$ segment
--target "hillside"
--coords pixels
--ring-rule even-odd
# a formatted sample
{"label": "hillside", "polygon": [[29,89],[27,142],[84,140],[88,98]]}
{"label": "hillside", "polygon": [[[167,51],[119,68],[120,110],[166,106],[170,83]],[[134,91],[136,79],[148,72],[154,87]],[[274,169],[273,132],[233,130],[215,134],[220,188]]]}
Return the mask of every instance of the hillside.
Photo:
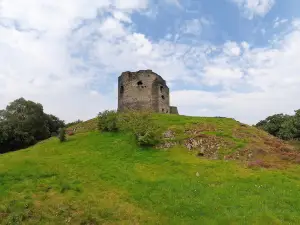
{"label": "hillside", "polygon": [[157,149],[137,147],[131,135],[119,133],[100,133],[95,131],[96,121],[92,120],[76,125],[70,129],[77,127],[76,135],[68,137],[68,141],[61,144],[54,138],[40,143],[26,150],[0,155],[0,224],[298,224],[300,205],[300,166],[297,165],[298,153],[295,148],[254,128],[237,122],[231,119],[186,117],[171,115],[154,115],[154,119],[158,122],[165,137],[165,143]]}
{"label": "hillside", "polygon": [[[161,134],[164,138],[163,144],[156,146],[160,149],[178,148],[186,149],[190,154],[211,159],[216,159],[237,160],[242,161],[250,165],[256,166],[268,167],[283,168],[292,163],[300,163],[300,157],[298,143],[294,143],[290,144],[272,136],[265,132],[256,128],[239,122],[233,119],[228,118],[196,117],[183,116],[164,114],[153,114],[153,120],[161,126]],[[92,119],[68,128],[71,131],[75,129],[75,133],[82,133],[97,130],[97,119]]]}

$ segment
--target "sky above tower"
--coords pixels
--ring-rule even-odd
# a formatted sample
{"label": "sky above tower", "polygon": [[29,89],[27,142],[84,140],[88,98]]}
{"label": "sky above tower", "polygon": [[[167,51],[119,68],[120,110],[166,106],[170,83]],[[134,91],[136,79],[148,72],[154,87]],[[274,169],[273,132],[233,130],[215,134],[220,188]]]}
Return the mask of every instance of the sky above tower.
{"label": "sky above tower", "polygon": [[100,110],[117,108],[117,77],[124,71],[135,71],[143,69],[150,69],[159,74],[166,80],[171,90],[171,104],[178,106],[180,113],[185,115],[206,116],[221,116],[234,118],[244,123],[253,124],[269,115],[277,113],[291,113],[300,107],[300,102],[297,98],[300,93],[300,0],[136,0],[63,0],[59,1],[47,0],[0,0],[0,110],[16,98],[22,97],[42,103],[46,112],[54,114],[67,121],[79,119],[83,120],[95,117]]}

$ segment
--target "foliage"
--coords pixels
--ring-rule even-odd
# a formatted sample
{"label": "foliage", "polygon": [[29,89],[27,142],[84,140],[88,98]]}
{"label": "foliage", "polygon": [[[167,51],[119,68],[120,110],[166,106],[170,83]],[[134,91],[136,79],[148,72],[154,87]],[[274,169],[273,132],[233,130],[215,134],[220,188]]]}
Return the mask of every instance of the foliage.
{"label": "foliage", "polygon": [[152,146],[158,143],[160,139],[160,136],[159,127],[154,121],[152,117],[150,112],[145,112],[132,111],[128,112],[122,113],[119,116],[118,123],[118,127],[123,131],[127,131],[132,133],[135,137],[138,144],[142,146]]}
{"label": "foliage", "polygon": [[50,115],[46,114],[45,115],[49,129],[50,133],[51,133],[55,132],[54,133],[58,132],[60,128],[65,127],[65,125],[64,121],[61,120],[57,117],[53,115],[49,114]]}
{"label": "foliage", "polygon": [[282,114],[276,114],[271,116],[270,116],[263,120],[258,123],[257,123],[256,127],[259,127],[263,129],[272,135],[277,136],[279,136],[279,132],[281,128],[283,123],[290,119],[290,116]]}
{"label": "foliage", "polygon": [[116,111],[112,110],[106,110],[104,111],[99,113],[98,116],[98,128],[100,131],[109,132],[117,131],[118,129],[117,125],[118,115]]}
{"label": "foliage", "polygon": [[51,137],[57,137],[58,135],[58,133],[56,132],[52,132],[51,135]]}
{"label": "foliage", "polygon": [[60,141],[61,142],[65,142],[66,140],[66,132],[65,128],[60,128],[59,131],[59,137],[58,137]]}
{"label": "foliage", "polygon": [[274,136],[287,140],[300,139],[300,110],[295,110],[295,115],[289,116],[291,115],[277,114],[270,116],[256,124],[256,128],[257,127],[264,130]]}
{"label": "foliage", "polygon": [[60,120],[56,117],[52,115],[48,115],[44,113],[43,108],[41,104],[30,101],[28,101],[23,98],[19,98],[8,105],[5,110],[0,110],[0,153],[3,153],[27,147],[39,141],[49,138],[53,132],[57,132],[59,128],[64,126],[64,122]]}

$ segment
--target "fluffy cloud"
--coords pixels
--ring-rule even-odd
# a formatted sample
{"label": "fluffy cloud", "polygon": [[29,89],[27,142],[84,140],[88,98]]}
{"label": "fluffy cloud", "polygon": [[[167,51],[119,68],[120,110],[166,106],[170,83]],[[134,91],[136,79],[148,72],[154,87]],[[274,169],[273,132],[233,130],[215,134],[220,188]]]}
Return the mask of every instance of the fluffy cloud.
{"label": "fluffy cloud", "polygon": [[257,15],[260,16],[265,16],[271,9],[275,3],[275,0],[230,0],[235,3],[242,9],[244,14],[250,19]]}
{"label": "fluffy cloud", "polygon": [[[194,112],[198,113],[202,106],[207,109],[204,113],[209,116],[221,115],[231,117],[251,123],[255,122],[271,114],[284,112],[287,113],[292,113],[294,109],[300,108],[299,103],[293,99],[300,94],[300,78],[299,74],[300,66],[296,59],[300,57],[300,28],[295,28],[294,30],[282,37],[276,41],[276,46],[271,46],[267,48],[253,48],[249,49],[248,44],[244,43],[240,44],[247,47],[238,59],[232,56],[222,53],[208,61],[208,67],[205,67],[204,73],[201,77],[202,82],[209,85],[220,85],[223,89],[216,94],[199,91],[190,91],[190,90],[174,92],[172,94],[174,100],[178,105],[189,106],[186,112],[187,107],[182,107],[184,113]],[[211,101],[215,105],[211,108]],[[223,48],[227,48],[226,43]]]}
{"label": "fluffy cloud", "polygon": [[[178,105],[181,113],[192,115],[219,116],[233,117],[244,122],[253,123],[270,114],[280,112],[289,112],[300,107],[294,97],[300,94],[299,88],[300,80],[300,66],[297,60],[300,56],[300,26],[297,20],[292,21],[288,31],[270,40],[270,45],[263,48],[254,47],[246,42],[228,41],[222,44],[203,43],[199,41],[200,36],[196,37],[200,44],[176,42],[176,34],[171,34],[169,38],[154,40],[136,30],[132,14],[138,12],[144,13],[152,9],[148,1],[92,1],[76,0],[56,3],[49,0],[30,0],[25,3],[20,0],[2,0],[0,19],[0,109],[10,101],[22,96],[42,103],[47,111],[56,114],[66,120],[87,119],[95,116],[100,110],[117,107],[116,85],[117,77],[124,70],[151,69],[160,74],[166,79],[172,88],[171,98],[172,104]],[[198,32],[206,21],[189,20],[181,26],[191,33]],[[19,10],[15,5],[23,6]],[[185,90],[182,85],[190,88]]]}
{"label": "fluffy cloud", "polygon": [[[49,112],[55,113],[68,121],[80,118],[86,119],[94,116],[99,110],[107,108],[113,108],[117,105],[111,99],[116,97],[109,92],[105,95],[93,92],[91,84],[95,79],[96,69],[86,67],[85,62],[89,60],[84,57],[85,52],[80,52],[81,58],[75,57],[71,54],[85,44],[71,34],[79,27],[83,27],[88,23],[104,13],[113,14],[96,28],[99,32],[104,33],[106,38],[115,38],[128,34],[122,22],[130,22],[130,12],[146,9],[148,1],[117,1],[106,0],[100,1],[68,0],[61,2],[56,2],[48,0],[30,0],[25,2],[21,0],[2,0],[0,4],[0,59],[1,63],[0,72],[0,107],[3,108],[10,101],[22,96],[42,103]],[[72,45],[74,42],[78,46]]]}

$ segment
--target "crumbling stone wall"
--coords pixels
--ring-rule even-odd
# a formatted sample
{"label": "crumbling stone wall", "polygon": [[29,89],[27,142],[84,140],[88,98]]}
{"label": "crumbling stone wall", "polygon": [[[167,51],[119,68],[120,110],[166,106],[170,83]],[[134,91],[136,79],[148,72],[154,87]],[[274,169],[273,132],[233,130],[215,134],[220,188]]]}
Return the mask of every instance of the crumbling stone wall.
{"label": "crumbling stone wall", "polygon": [[175,106],[170,106],[170,113],[173,114],[180,114],[178,112],[178,108]]}
{"label": "crumbling stone wall", "polygon": [[170,113],[170,106],[169,89],[165,81],[162,77],[155,73],[150,70],[142,70],[135,72],[123,72],[118,79],[118,111],[131,110],[150,110],[154,112],[166,113]]}

